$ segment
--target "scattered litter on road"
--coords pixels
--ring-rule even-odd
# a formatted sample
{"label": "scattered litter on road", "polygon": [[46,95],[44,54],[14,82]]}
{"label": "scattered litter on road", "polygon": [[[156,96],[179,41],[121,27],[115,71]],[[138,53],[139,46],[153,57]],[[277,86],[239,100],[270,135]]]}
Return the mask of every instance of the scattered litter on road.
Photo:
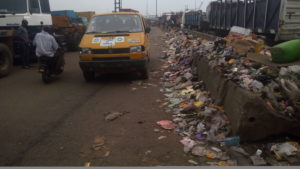
{"label": "scattered litter on road", "polygon": [[129,112],[109,112],[107,116],[105,117],[105,121],[112,121],[128,113]]}
{"label": "scattered litter on road", "polygon": [[107,151],[104,156],[105,157],[111,156],[110,155],[110,151]]}
{"label": "scattered litter on road", "polygon": [[266,161],[261,157],[259,156],[254,155],[256,156],[251,156],[250,159],[251,159],[254,166],[263,166],[267,165]]}
{"label": "scattered litter on road", "polygon": [[133,81],[131,87],[132,85],[132,90],[134,91],[138,89],[138,88],[142,88],[146,89],[150,87],[158,87],[158,85],[156,84],[148,83],[141,81]]}
{"label": "scattered litter on road", "polygon": [[298,148],[300,147],[298,143],[292,142],[285,142],[287,143],[277,144],[276,144],[271,147],[271,151],[275,154],[275,158],[278,160],[283,160],[281,159],[285,156],[293,156],[297,155],[297,151],[299,154],[300,149]]}
{"label": "scattered litter on road", "polygon": [[186,152],[186,153],[190,151],[196,144],[196,142],[187,137],[185,137],[180,141],[184,146],[184,152]]}
{"label": "scattered litter on road", "polygon": [[218,156],[214,153],[208,153],[207,152],[206,157],[210,159],[214,159]]}
{"label": "scattered litter on road", "polygon": [[221,161],[217,163],[217,166],[231,166],[231,164],[229,162]]}
{"label": "scattered litter on road", "polygon": [[91,162],[87,162],[83,165],[86,167],[90,167],[91,166]]}
{"label": "scattered litter on road", "polygon": [[161,120],[163,121],[159,121],[156,123],[164,129],[168,130],[172,130],[172,129],[176,128],[176,123],[175,125],[172,121],[166,120]]}
{"label": "scattered litter on road", "polygon": [[147,150],[145,153],[145,155],[148,155],[152,153],[152,151],[151,150]]}
{"label": "scattered litter on road", "polygon": [[205,156],[206,150],[206,148],[201,146],[196,146],[192,149],[192,153],[193,155],[202,157]]}
{"label": "scattered litter on road", "polygon": [[161,103],[162,101],[159,99],[156,100],[157,103]]}
{"label": "scattered litter on road", "polygon": [[103,147],[105,143],[105,137],[96,137],[94,140],[94,141],[92,146],[95,151],[98,151],[103,148]]}
{"label": "scattered litter on road", "polygon": [[235,146],[231,146],[230,149],[243,155],[248,157],[249,155],[250,157],[250,154],[246,152],[243,148]]}
{"label": "scattered litter on road", "polygon": [[158,137],[158,140],[162,140],[168,138],[165,136],[162,136]]}
{"label": "scattered litter on road", "polygon": [[144,124],[146,122],[144,121],[139,121],[136,123],[140,124]]}
{"label": "scattered litter on road", "polygon": [[154,129],[154,132],[158,133],[159,131],[160,133],[160,129]]}
{"label": "scattered litter on road", "polygon": [[220,141],[221,145],[224,146],[238,146],[240,143],[240,137],[228,137],[226,138],[225,138],[221,140]]}
{"label": "scattered litter on road", "polygon": [[259,158],[262,154],[263,153],[262,150],[258,149],[256,152],[256,156],[259,156]]}
{"label": "scattered litter on road", "polygon": [[195,165],[199,165],[199,163],[193,160],[188,160],[189,163]]}
{"label": "scattered litter on road", "polygon": [[220,149],[215,147],[211,147],[211,149],[218,153],[221,153],[223,151],[221,150]]}

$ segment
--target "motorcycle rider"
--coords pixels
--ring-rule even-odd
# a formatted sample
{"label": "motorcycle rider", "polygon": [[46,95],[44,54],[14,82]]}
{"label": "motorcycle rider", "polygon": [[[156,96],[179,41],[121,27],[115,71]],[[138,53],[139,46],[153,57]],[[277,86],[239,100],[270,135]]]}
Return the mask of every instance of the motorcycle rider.
{"label": "motorcycle rider", "polygon": [[[47,26],[43,26],[43,28],[41,32],[37,34],[36,35],[33,42],[33,45],[36,46],[36,55],[39,59],[40,61],[41,57],[47,57],[47,61],[49,61],[51,66],[51,69],[53,70],[49,70],[53,73],[57,70],[56,68],[60,66],[58,61],[60,61],[62,56],[57,52],[59,48],[59,46],[57,42],[54,37],[50,34],[51,32],[51,28]],[[44,70],[39,70],[42,71]]]}

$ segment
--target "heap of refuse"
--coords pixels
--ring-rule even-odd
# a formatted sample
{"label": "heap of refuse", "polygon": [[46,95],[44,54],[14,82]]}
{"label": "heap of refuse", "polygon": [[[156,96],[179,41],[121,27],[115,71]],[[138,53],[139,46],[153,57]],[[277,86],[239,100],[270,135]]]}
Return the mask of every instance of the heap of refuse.
{"label": "heap of refuse", "polygon": [[[236,165],[235,161],[230,160],[226,153],[216,147],[206,148],[203,147],[204,142],[212,142],[219,143],[223,145],[239,145],[239,137],[229,137],[230,129],[230,125],[228,117],[226,115],[222,106],[215,105],[213,101],[210,97],[210,93],[205,90],[205,84],[201,81],[197,81],[193,75],[191,67],[192,61],[192,51],[193,51],[199,48],[199,40],[192,40],[186,35],[182,33],[180,36],[175,36],[174,32],[170,33],[165,35],[165,38],[172,37],[167,43],[169,47],[162,59],[164,60],[165,64],[163,67],[165,73],[162,79],[162,81],[164,88],[160,91],[165,93],[166,99],[165,107],[166,105],[166,112],[173,112],[173,123],[177,123],[173,128],[184,138],[180,141],[184,146],[184,150],[186,153],[191,152],[195,155],[200,156],[205,156],[208,158],[223,160],[222,165]],[[171,125],[165,122],[169,126]]]}
{"label": "heap of refuse", "polygon": [[167,110],[174,112],[173,121],[178,124],[177,131],[181,131],[182,135],[187,136],[194,136],[199,140],[203,140],[205,139],[213,141],[223,139],[230,133],[229,124],[229,120],[224,112],[223,107],[214,104],[211,98],[209,92],[205,91],[205,86],[203,82],[195,80],[191,68],[192,59],[191,52],[199,47],[199,40],[189,40],[187,35],[181,33],[181,35],[168,41],[167,44],[171,46],[163,58],[165,59],[167,66],[162,80],[164,84],[164,89],[162,89],[169,103]]}
{"label": "heap of refuse", "polygon": [[[196,77],[197,73],[193,66],[195,53],[209,60],[209,66],[243,88],[256,94],[261,94],[261,96],[269,99],[269,106],[277,110],[282,114],[290,118],[295,118],[297,110],[295,107],[297,96],[291,98],[289,94],[296,94],[296,92],[285,93],[292,89],[296,90],[299,66],[294,66],[279,68],[270,67],[260,64],[251,62],[246,56],[242,56],[236,52],[232,46],[227,45],[226,40],[220,39],[213,42],[194,37],[181,31],[175,32],[170,31],[162,37],[166,40],[167,48],[162,57],[164,74],[161,79],[163,87],[160,91],[164,93],[166,102],[162,104],[166,112],[174,113],[172,121],[161,121],[157,124],[167,130],[173,129],[180,134],[183,138],[181,142],[184,146],[184,152],[209,159],[214,159],[218,161],[206,163],[211,165],[228,166],[237,165],[237,161],[230,159],[224,147],[231,147],[233,151],[238,152],[248,157],[254,165],[265,165],[268,163],[263,159],[261,150],[254,152],[252,156],[240,147],[240,137],[232,135],[231,125],[228,117],[225,112],[223,107],[217,104],[206,89],[205,83]],[[281,96],[281,100],[277,97],[272,100],[274,95]],[[191,160],[191,164],[197,165],[197,162]],[[299,152],[299,147],[292,150]],[[281,86],[280,90],[274,87]],[[294,153],[286,153],[292,155]],[[272,89],[272,92],[268,91]]]}
{"label": "heap of refuse", "polygon": [[283,67],[268,66],[249,60],[246,55],[240,55],[234,47],[229,45],[224,39],[219,39],[214,42],[207,41],[207,42],[201,44],[198,51],[200,56],[206,57],[209,61],[209,65],[214,69],[223,74],[226,78],[231,80],[238,84],[241,87],[245,89],[261,95],[271,109],[280,114],[293,119],[295,118],[299,118],[300,104],[300,66],[298,65]]}

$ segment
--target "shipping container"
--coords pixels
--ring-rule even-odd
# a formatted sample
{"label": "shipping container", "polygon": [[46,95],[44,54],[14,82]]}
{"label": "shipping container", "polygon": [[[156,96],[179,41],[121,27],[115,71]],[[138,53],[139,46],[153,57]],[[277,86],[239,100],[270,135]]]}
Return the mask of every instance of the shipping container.
{"label": "shipping container", "polygon": [[209,21],[209,27],[216,30],[229,31],[232,26],[238,26],[250,29],[255,33],[260,34],[266,35],[268,37],[274,38],[275,41],[283,41],[295,39],[300,39],[300,0],[219,0],[217,1],[211,2],[207,8],[207,13]]}
{"label": "shipping container", "polygon": [[67,16],[69,20],[72,24],[83,24],[82,20],[81,20],[73,10],[63,10],[61,11],[52,11],[51,14],[53,16]]}

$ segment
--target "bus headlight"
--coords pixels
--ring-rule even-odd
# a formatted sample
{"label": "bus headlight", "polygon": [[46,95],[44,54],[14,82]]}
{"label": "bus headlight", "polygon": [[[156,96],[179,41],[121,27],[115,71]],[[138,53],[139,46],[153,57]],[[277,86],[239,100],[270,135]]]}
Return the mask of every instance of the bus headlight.
{"label": "bus headlight", "polygon": [[80,50],[80,54],[92,54],[92,50],[89,48],[81,48]]}
{"label": "bus headlight", "polygon": [[130,53],[142,52],[142,46],[134,46],[130,48]]}

